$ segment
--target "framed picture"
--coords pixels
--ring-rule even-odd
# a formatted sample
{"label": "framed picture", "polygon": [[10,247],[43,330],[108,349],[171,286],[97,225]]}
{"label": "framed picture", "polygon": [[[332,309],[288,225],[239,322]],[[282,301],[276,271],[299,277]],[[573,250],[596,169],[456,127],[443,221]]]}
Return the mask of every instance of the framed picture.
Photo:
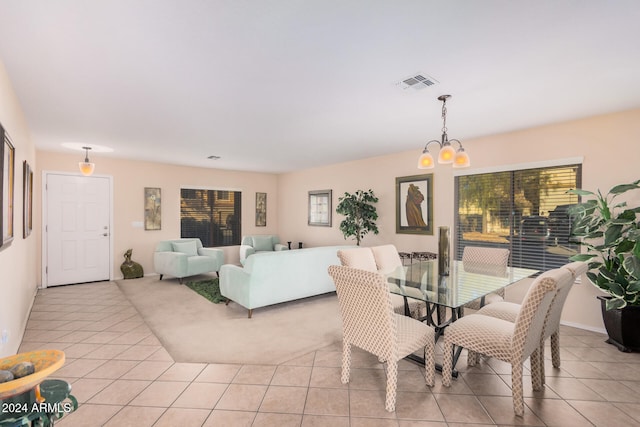
{"label": "framed picture", "polygon": [[433,174],[425,174],[396,178],[396,233],[403,234],[416,234],[433,235]]}
{"label": "framed picture", "polygon": [[145,187],[144,192],[144,222],[145,230],[161,230],[161,188],[149,188]]}
{"label": "framed picture", "polygon": [[33,173],[26,159],[23,163],[23,238],[27,238],[31,234],[32,228],[32,211]]}
{"label": "framed picture", "polygon": [[261,227],[267,226],[266,225],[267,201],[267,193],[256,192],[256,204],[255,221],[255,225]]}
{"label": "framed picture", "polygon": [[308,200],[308,225],[313,226],[322,226],[331,227],[332,223],[332,190],[318,190],[316,191],[309,191]]}
{"label": "framed picture", "polygon": [[1,151],[2,162],[0,172],[1,186],[0,184],[2,217],[1,221],[2,237],[0,241],[0,246],[10,243],[14,237],[14,175],[15,149],[4,130],[0,125],[0,139],[3,141]]}

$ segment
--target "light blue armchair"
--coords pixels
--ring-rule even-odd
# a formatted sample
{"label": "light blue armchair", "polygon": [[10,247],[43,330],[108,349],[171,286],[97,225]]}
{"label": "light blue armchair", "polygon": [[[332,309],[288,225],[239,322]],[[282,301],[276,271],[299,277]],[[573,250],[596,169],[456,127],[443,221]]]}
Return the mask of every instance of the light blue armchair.
{"label": "light blue armchair", "polygon": [[199,274],[214,272],[218,273],[224,261],[224,254],[222,249],[212,248],[204,248],[199,238],[184,238],[180,239],[162,241],[157,244],[154,254],[154,266],[155,272],[159,274],[161,281],[164,274],[173,276],[178,278],[181,285],[183,278]]}
{"label": "light blue armchair", "polygon": [[288,246],[279,243],[279,238],[274,235],[255,235],[251,236],[244,236],[242,239],[240,249],[240,261],[243,266],[247,258],[254,253],[279,251],[288,250]]}

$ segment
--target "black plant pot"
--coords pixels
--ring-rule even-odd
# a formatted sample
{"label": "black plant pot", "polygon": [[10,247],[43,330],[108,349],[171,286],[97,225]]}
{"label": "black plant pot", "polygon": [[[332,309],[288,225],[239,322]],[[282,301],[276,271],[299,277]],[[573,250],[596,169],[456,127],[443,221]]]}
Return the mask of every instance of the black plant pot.
{"label": "black plant pot", "polygon": [[622,352],[640,351],[640,306],[627,306],[622,309],[618,309],[606,310],[606,301],[611,297],[603,296],[598,296],[601,302],[602,315],[606,330],[609,336],[607,343],[613,344]]}

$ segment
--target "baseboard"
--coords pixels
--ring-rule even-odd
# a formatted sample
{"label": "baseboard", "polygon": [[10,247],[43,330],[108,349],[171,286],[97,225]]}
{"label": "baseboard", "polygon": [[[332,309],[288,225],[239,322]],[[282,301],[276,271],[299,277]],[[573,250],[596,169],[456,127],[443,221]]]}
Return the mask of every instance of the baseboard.
{"label": "baseboard", "polygon": [[598,328],[591,326],[583,325],[578,323],[561,321],[561,325],[572,327],[579,329],[581,329],[604,334],[608,334],[604,328]]}

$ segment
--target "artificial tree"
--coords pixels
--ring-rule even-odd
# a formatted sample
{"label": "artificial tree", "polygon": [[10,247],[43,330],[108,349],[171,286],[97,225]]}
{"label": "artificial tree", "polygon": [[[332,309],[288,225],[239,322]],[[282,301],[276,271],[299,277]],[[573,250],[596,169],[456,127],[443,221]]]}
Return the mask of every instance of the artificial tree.
{"label": "artificial tree", "polygon": [[354,236],[358,246],[368,231],[378,235],[379,231],[375,222],[378,218],[376,208],[373,204],[378,202],[378,198],[374,194],[373,190],[369,189],[368,191],[358,190],[353,194],[345,192],[344,196],[340,197],[336,210],[338,214],[345,215],[345,219],[340,224],[339,228],[343,233],[345,240],[350,236]]}

